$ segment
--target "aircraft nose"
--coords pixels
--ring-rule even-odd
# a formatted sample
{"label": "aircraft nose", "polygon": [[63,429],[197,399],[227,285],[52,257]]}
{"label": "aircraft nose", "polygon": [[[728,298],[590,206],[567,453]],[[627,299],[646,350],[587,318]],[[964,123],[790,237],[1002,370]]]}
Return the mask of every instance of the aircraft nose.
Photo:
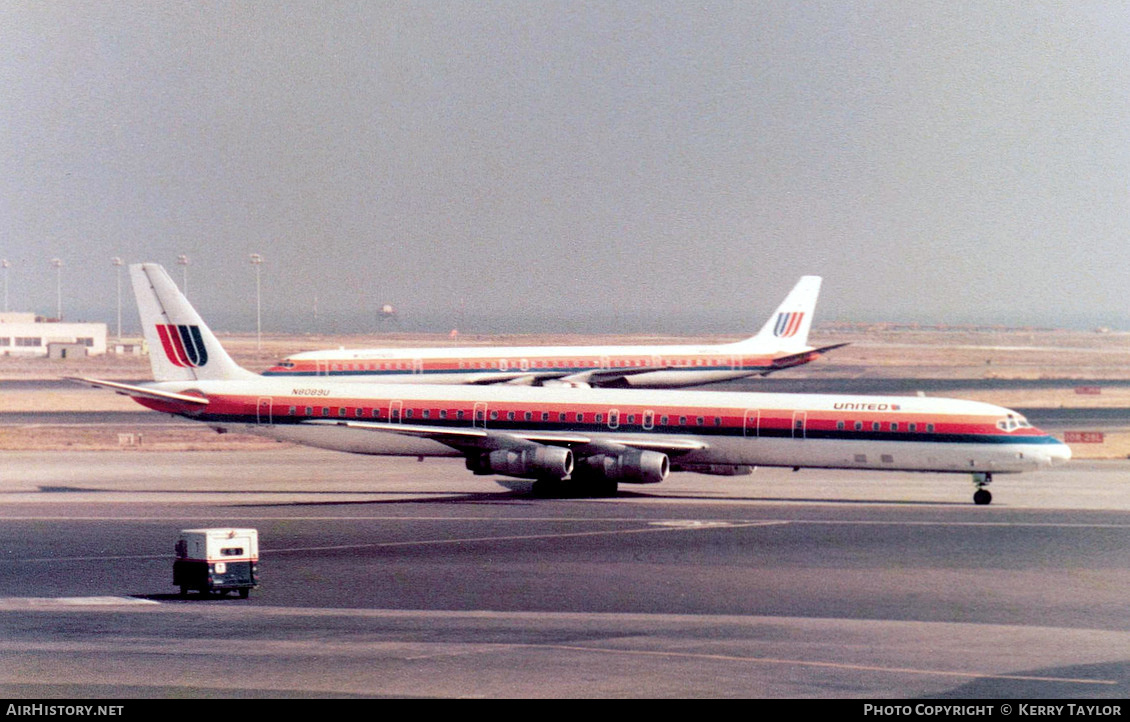
{"label": "aircraft nose", "polygon": [[1072,455],[1071,448],[1065,443],[1060,442],[1049,446],[1047,450],[1047,463],[1053,466],[1062,464],[1071,459]]}

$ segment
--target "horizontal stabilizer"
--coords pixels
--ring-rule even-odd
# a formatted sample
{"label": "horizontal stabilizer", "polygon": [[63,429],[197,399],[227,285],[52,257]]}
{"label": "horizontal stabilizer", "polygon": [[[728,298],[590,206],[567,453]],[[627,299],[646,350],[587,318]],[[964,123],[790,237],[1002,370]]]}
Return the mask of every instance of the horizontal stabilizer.
{"label": "horizontal stabilizer", "polygon": [[64,377],[68,380],[98,388],[105,388],[133,398],[144,398],[205,406],[209,404],[209,400],[202,397],[158,390],[146,387],[116,382],[80,377]]}
{"label": "horizontal stabilizer", "polygon": [[814,357],[839,348],[849,345],[849,342],[842,343],[816,348],[785,356],[775,358],[772,362],[773,367],[785,368],[808,362]]}

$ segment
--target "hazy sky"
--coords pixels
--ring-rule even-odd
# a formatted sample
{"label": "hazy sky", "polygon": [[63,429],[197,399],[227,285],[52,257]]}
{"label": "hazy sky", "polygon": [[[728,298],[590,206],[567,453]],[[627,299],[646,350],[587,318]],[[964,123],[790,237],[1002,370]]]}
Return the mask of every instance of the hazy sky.
{"label": "hazy sky", "polygon": [[62,260],[63,313],[69,319],[112,321],[115,305],[113,257],[163,263],[180,282],[177,254],[189,255],[188,294],[213,325],[254,328],[255,285],[249,253],[261,253],[265,328],[294,330],[311,318],[316,295],[320,321],[331,328],[395,302],[406,319],[513,318],[490,330],[523,330],[540,323],[568,330],[689,330],[688,324],[752,331],[803,273],[826,277],[818,319],[1130,326],[1130,5],[1124,2],[908,2],[665,1],[205,2],[0,0],[0,258],[9,259],[10,306],[52,315],[56,307],[54,257]]}

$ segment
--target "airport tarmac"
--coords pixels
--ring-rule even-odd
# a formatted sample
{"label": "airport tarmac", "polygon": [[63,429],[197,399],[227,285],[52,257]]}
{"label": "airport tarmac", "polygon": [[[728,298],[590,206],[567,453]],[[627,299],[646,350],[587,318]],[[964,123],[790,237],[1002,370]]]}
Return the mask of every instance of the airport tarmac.
{"label": "airport tarmac", "polygon": [[[1073,462],[1052,471],[996,477],[992,506],[974,506],[970,479],[954,475],[763,469],[743,478],[674,474],[657,486],[625,486],[614,499],[539,499],[527,495],[528,483],[473,476],[457,461],[373,458],[283,446],[265,451],[0,453],[0,654],[0,694],[9,697],[555,697],[1118,698],[1130,695],[1130,462]],[[261,531],[261,585],[249,599],[178,597],[172,583],[172,546],[179,528],[250,525]]]}

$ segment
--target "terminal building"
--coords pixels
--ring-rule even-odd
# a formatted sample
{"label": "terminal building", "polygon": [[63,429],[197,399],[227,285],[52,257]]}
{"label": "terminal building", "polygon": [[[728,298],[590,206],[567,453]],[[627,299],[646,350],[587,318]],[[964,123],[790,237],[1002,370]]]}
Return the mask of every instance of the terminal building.
{"label": "terminal building", "polygon": [[81,356],[106,354],[107,349],[107,325],[103,323],[69,323],[38,317],[32,313],[8,313],[0,313],[0,356],[10,356],[66,358]]}

